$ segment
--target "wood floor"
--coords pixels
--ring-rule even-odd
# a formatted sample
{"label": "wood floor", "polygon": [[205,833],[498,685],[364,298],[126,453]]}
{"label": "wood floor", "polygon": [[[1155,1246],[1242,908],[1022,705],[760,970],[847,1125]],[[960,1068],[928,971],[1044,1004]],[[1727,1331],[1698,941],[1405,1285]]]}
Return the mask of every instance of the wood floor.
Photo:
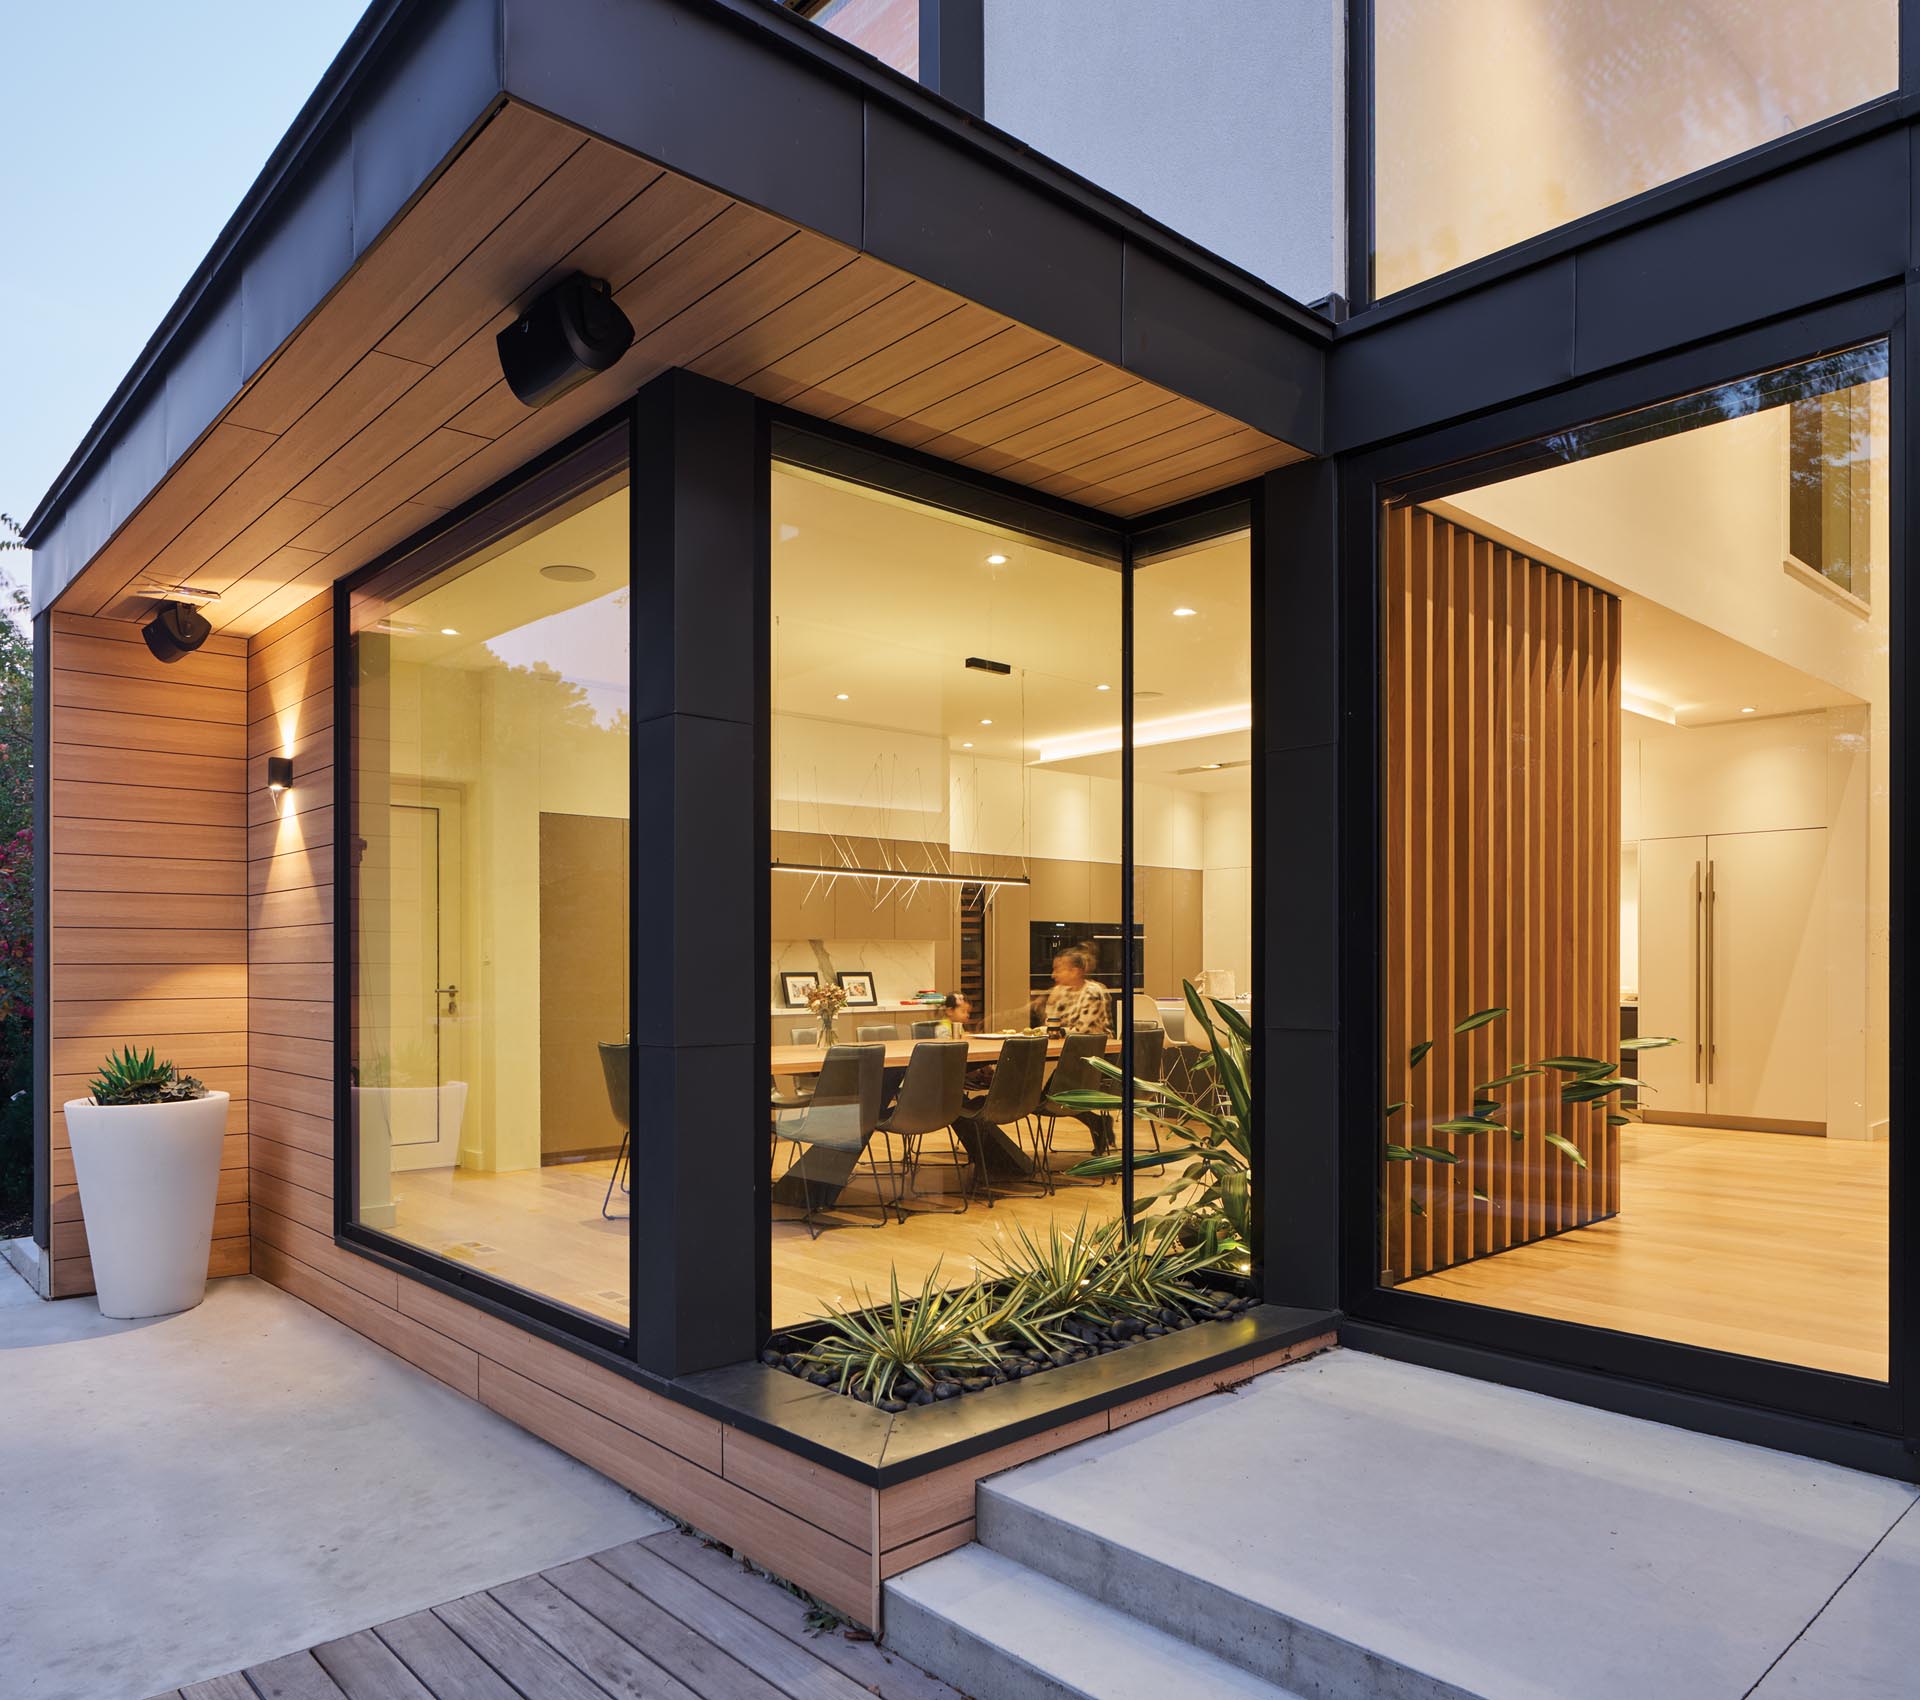
{"label": "wood floor", "polygon": [[1782,1134],[1639,1124],[1624,1129],[1621,1212],[1607,1220],[1404,1283],[1400,1289],[1880,1380],[1888,1374],[1888,1144]]}
{"label": "wood floor", "polygon": [[956,1691],[869,1641],[853,1641],[834,1631],[810,1634],[803,1601],[690,1534],[673,1530],[248,1668],[158,1696],[154,1700],[624,1700],[958,1700]]}
{"label": "wood floor", "polygon": [[[604,1220],[600,1213],[612,1163],[595,1161],[494,1174],[447,1168],[398,1173],[392,1178],[397,1217],[390,1231],[411,1243],[620,1325],[627,1321],[627,1220]],[[963,1280],[1016,1224],[1042,1234],[1051,1219],[1068,1226],[1119,1214],[1119,1186],[1060,1186],[1052,1197],[999,1196],[991,1209],[977,1198],[962,1215],[912,1207],[907,1223],[829,1228],[815,1240],[791,1211],[777,1210],[772,1230],[772,1320],[775,1327],[791,1326],[821,1314],[828,1304],[854,1305],[865,1290],[884,1297],[895,1269],[905,1290],[916,1290],[938,1263],[944,1276]],[[1091,1151],[1090,1135],[1077,1123],[1061,1122],[1055,1136],[1055,1166],[1063,1169]],[[921,1184],[930,1190],[953,1175],[932,1167],[932,1144]],[[872,1196],[863,1178],[848,1191],[856,1199]],[[848,1213],[837,1219],[857,1223],[869,1213]],[[616,1192],[613,1208],[623,1212],[627,1201]]]}

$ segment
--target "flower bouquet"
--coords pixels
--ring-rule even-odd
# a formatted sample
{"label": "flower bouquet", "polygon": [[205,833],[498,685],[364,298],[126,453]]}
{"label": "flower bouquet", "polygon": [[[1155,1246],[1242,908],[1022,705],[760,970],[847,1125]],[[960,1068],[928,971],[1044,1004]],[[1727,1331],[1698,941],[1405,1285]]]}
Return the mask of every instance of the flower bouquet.
{"label": "flower bouquet", "polygon": [[837,984],[817,983],[806,990],[805,997],[808,1010],[820,1022],[822,1048],[838,1043],[834,1024],[836,1018],[846,1003],[848,995],[844,987]]}

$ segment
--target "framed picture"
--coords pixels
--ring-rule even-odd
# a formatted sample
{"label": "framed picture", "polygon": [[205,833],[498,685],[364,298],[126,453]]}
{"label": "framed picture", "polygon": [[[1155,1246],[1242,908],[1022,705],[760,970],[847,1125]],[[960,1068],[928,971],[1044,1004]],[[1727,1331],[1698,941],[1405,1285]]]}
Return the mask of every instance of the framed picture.
{"label": "framed picture", "polygon": [[838,983],[847,992],[847,1007],[852,1008],[877,1008],[877,998],[872,975],[865,971],[844,971],[837,974]]}
{"label": "framed picture", "polygon": [[784,1006],[790,1009],[801,1009],[806,1007],[806,993],[820,982],[818,974],[812,971],[783,972],[779,975]]}

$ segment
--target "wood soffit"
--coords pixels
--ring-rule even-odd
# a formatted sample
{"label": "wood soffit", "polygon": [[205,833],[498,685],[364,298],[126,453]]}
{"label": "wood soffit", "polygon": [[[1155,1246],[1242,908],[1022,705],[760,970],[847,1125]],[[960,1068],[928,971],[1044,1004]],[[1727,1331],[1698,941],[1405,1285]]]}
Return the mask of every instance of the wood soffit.
{"label": "wood soffit", "polygon": [[[666,369],[681,365],[779,404],[1119,516],[1146,513],[1304,457],[1282,441],[839,243],[715,191],[527,107],[505,103],[249,382],[58,600],[63,611],[119,619],[144,618],[160,585],[194,585],[220,594],[205,611],[220,632],[254,634],[580,428]],[[544,285],[575,269],[607,278],[637,331],[634,346],[616,367],[537,413],[520,406],[499,376],[494,337]]]}

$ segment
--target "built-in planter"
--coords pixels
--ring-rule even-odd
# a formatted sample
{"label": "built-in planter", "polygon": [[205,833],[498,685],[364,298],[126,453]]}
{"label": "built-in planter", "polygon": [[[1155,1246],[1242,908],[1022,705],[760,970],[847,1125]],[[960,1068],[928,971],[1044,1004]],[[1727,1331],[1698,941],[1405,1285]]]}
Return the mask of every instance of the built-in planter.
{"label": "built-in planter", "polygon": [[173,1313],[197,1306],[203,1298],[230,1094],[220,1091],[178,1101],[104,1106],[89,1098],[66,1102],[64,1112],[88,1238],[87,1243],[100,1310],[112,1318],[139,1318]]}

